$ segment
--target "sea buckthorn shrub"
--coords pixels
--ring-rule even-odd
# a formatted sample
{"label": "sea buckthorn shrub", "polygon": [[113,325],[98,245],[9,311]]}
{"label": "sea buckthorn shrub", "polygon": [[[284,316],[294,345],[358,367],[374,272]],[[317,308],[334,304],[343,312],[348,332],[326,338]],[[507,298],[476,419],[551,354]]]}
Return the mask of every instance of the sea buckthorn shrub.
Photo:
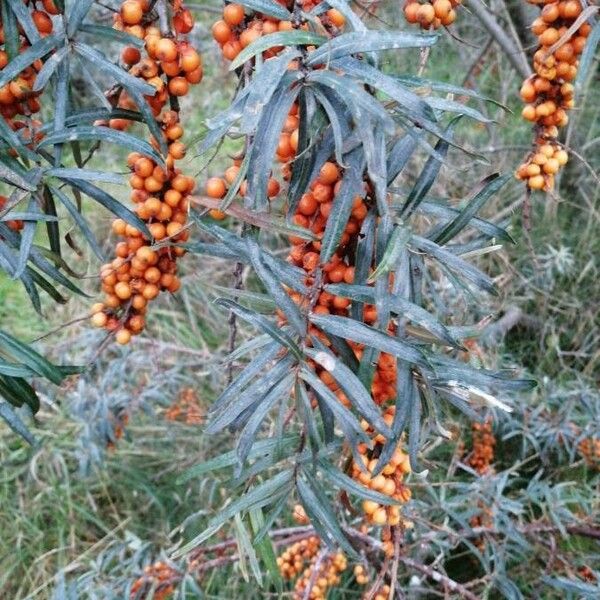
{"label": "sea buckthorn shrub", "polygon": [[[189,246],[199,253],[233,259],[239,267],[249,266],[275,308],[271,316],[245,306],[242,292],[217,301],[230,313],[230,323],[246,321],[261,331],[256,347],[233,352],[237,360],[249,355],[209,412],[207,434],[215,434],[226,428],[240,433],[232,464],[240,480],[252,477],[255,485],[211,521],[207,530],[177,550],[179,557],[209,538],[233,514],[278,505],[278,512],[295,489],[299,501],[292,513],[298,523],[311,523],[314,535],[283,548],[277,562],[281,577],[295,580],[295,598],[323,598],[351,563],[358,563],[359,539],[377,540],[377,553],[389,562],[412,523],[401,511],[411,498],[410,474],[417,469],[423,403],[446,396],[458,408],[469,402],[496,402],[490,393],[497,382],[519,390],[530,383],[496,376],[456,360],[462,342],[425,307],[423,274],[438,260],[447,268],[452,255],[447,244],[464,228],[447,214],[428,231],[417,224],[423,200],[440,168],[431,156],[421,172],[408,179],[413,191],[397,197],[393,187],[418,147],[416,125],[438,142],[434,152],[446,155],[454,127],[452,117],[436,115],[428,102],[367,61],[365,53],[387,48],[432,46],[434,35],[367,30],[354,13],[337,4],[282,1],[259,8],[252,4],[226,4],[211,32],[225,59],[240,81],[230,109],[211,119],[199,152],[207,153],[228,134],[244,146],[224,172],[207,178],[203,196],[192,198],[192,217],[205,239]],[[492,290],[492,281],[461,259],[448,268],[483,289]],[[486,179],[475,198],[491,197],[510,177],[494,174]],[[269,247],[266,234],[285,234],[288,244],[283,261],[279,244]],[[261,444],[280,444],[280,450],[259,459]],[[389,593],[389,571],[385,571],[378,595]],[[371,573],[363,566],[356,583],[371,581]],[[280,414],[279,425],[268,426],[272,412]],[[292,461],[294,468],[280,465],[280,460]],[[377,91],[391,100],[387,106]],[[233,217],[243,222],[239,231]]]}

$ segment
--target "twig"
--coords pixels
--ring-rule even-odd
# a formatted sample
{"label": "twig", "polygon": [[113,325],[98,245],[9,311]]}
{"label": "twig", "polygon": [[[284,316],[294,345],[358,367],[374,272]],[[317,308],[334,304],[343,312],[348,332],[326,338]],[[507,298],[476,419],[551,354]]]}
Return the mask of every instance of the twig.
{"label": "twig", "polygon": [[407,557],[400,556],[399,559],[402,563],[426,575],[437,583],[442,583],[451,591],[460,594],[460,597],[469,600],[481,600],[478,596],[469,591],[466,587],[440,572],[428,566],[413,560]]}
{"label": "twig", "polygon": [[469,7],[475,15],[505,53],[508,59],[518,73],[525,79],[531,76],[532,72],[524,51],[519,49],[514,40],[510,38],[490,13],[489,8],[484,5],[480,0],[469,0]]}

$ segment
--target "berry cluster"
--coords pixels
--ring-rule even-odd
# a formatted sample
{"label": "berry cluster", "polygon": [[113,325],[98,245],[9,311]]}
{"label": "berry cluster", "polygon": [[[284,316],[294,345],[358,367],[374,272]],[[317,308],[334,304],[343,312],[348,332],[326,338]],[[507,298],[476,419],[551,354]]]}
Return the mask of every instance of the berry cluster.
{"label": "berry cluster", "polygon": [[[280,20],[276,18],[256,12],[246,13],[244,7],[238,4],[226,4],[223,11],[222,18],[214,23],[212,27],[212,33],[215,40],[220,45],[224,59],[233,60],[246,47],[262,36],[295,28],[308,29],[307,25],[303,24],[296,27],[291,21]],[[345,18],[338,10],[332,8],[319,16],[320,21],[327,31],[334,34],[345,26]],[[297,3],[306,11],[311,10],[321,2],[312,0],[304,0]],[[281,49],[274,46],[263,53],[264,58],[275,56]],[[286,0],[277,0],[278,3],[287,8],[290,3]]]}
{"label": "berry cluster", "polygon": [[[150,10],[150,0],[125,0],[119,12],[114,15],[114,28],[131,34],[145,42],[145,57],[136,47],[130,46],[125,48],[121,55],[122,65],[133,75],[144,80],[156,90],[154,95],[145,98],[156,116],[160,114],[170,97],[179,97],[187,95],[191,85],[200,83],[203,76],[203,68],[200,54],[182,37],[193,29],[194,20],[189,10],[182,4],[181,0],[171,0],[171,7],[173,11],[173,27],[175,35],[162,33],[156,23],[157,15]],[[136,109],[135,103],[126,93],[119,90],[117,105],[121,108]],[[115,129],[124,131],[132,122],[124,119],[112,119],[106,124]]]}
{"label": "berry cluster", "polygon": [[376,591],[374,596],[371,592],[363,594],[363,600],[368,600],[372,598],[372,600],[388,600],[390,596],[391,589],[389,585],[384,584]]}
{"label": "berry cluster", "polygon": [[[403,483],[404,477],[411,471],[409,457],[398,447],[393,454],[389,461],[378,475],[372,476],[378,464],[378,459],[386,439],[380,434],[375,433],[372,427],[364,420],[362,424],[364,430],[369,434],[372,440],[371,446],[360,444],[357,449],[363,464],[352,461],[351,476],[368,488],[381,493],[400,503],[409,502],[411,495],[410,489]],[[385,506],[371,500],[364,500],[362,506],[367,523],[377,526],[398,526],[401,522],[400,509],[398,505],[391,505]],[[390,406],[385,411],[383,418],[388,425],[392,424],[396,407]]]}
{"label": "berry cluster", "polygon": [[553,190],[555,174],[567,163],[568,155],[557,142],[559,129],[568,123],[568,111],[574,107],[574,87],[572,83],[577,74],[578,58],[582,52],[591,29],[590,24],[583,22],[573,34],[566,38],[567,32],[582,12],[581,0],[561,0],[557,1],[537,0],[527,0],[531,3],[543,6],[540,16],[532,23],[532,32],[538,37],[539,47],[534,56],[533,66],[535,73],[524,82],[520,91],[521,98],[526,104],[522,112],[523,118],[535,124],[535,135],[534,148],[517,170],[516,177],[527,182],[528,187],[533,190]]}
{"label": "berry cluster", "polygon": [[[27,145],[40,141],[42,135],[39,131],[42,122],[30,117],[40,111],[41,107],[39,97],[44,90],[34,90],[37,75],[44,63],[42,59],[37,59],[16,77],[0,89],[0,114],[5,120],[11,129],[19,132],[23,142]],[[58,15],[60,11],[53,0],[45,0],[38,2],[31,0],[22,0],[31,12],[32,21],[41,37],[46,37],[52,33],[54,27],[51,15]],[[2,35],[0,39],[0,70],[6,67],[10,59],[4,36],[4,30],[0,14],[0,31]],[[30,47],[30,43],[22,30],[19,30],[19,52],[23,53]],[[9,153],[15,157],[16,151],[10,148]],[[26,121],[18,117],[29,117]]]}
{"label": "berry cluster", "polygon": [[600,470],[600,438],[586,437],[578,445],[578,451],[584,459],[588,466],[597,470]]}
{"label": "berry cluster", "polygon": [[344,554],[338,553],[327,556],[320,560],[318,556],[314,557],[311,565],[307,567],[300,578],[296,582],[293,596],[294,600],[303,600],[306,596],[306,590],[310,587],[308,598],[311,600],[324,600],[327,596],[328,589],[337,585],[340,583],[340,575],[347,567],[347,560]]}
{"label": "berry cluster", "polygon": [[165,600],[171,596],[175,590],[175,584],[180,579],[179,575],[175,569],[163,562],[160,561],[144,568],[144,573],[132,584],[130,594],[130,599],[142,600],[148,598],[152,598],[155,600]]}
{"label": "berry cluster", "polygon": [[436,29],[442,26],[448,26],[455,22],[456,16],[455,8],[462,3],[462,0],[426,0],[421,3],[417,0],[405,0],[404,9],[403,8],[406,21],[411,24],[418,24],[423,30]]}
{"label": "berry cluster", "polygon": [[496,439],[493,432],[491,419],[487,419],[484,423],[472,423],[472,451],[468,459],[469,465],[480,474],[489,473],[492,469],[491,465],[494,460],[494,451],[496,443]]}
{"label": "berry cluster", "polygon": [[313,536],[295,543],[288,547],[277,559],[277,563],[281,574],[284,579],[292,579],[296,577],[301,573],[307,562],[312,561],[319,551],[321,547],[321,539],[317,536]]}
{"label": "berry cluster", "polygon": [[204,416],[198,400],[198,396],[193,388],[185,388],[180,393],[178,398],[169,408],[164,415],[166,419],[172,421],[182,421],[188,425],[199,425],[204,423]]}
{"label": "berry cluster", "polygon": [[116,444],[125,434],[125,429],[129,422],[129,414],[124,410],[120,410],[116,413],[111,413],[111,419],[113,430],[113,438],[107,440],[106,446],[108,450],[115,450]]}
{"label": "berry cluster", "polygon": [[[145,80],[156,88],[156,94],[148,100],[155,114],[168,150],[162,165],[138,153],[129,154],[131,198],[139,218],[146,223],[151,239],[147,238],[142,231],[120,219],[115,220],[112,227],[114,234],[123,238],[115,247],[116,259],[101,268],[102,289],[106,293],[105,302],[94,305],[92,312],[92,325],[115,332],[117,343],[127,344],[133,335],[139,334],[144,329],[147,304],[163,291],[176,292],[180,286],[177,271],[176,259],[185,253],[184,249],[170,244],[188,240],[189,232],[185,227],[188,217],[189,197],[195,186],[194,179],[183,174],[175,163],[186,156],[186,147],[182,140],[184,133],[178,110],[166,110],[167,101],[188,93],[190,83],[198,83],[202,77],[202,65],[200,55],[181,36],[193,27],[191,15],[179,0],[172,0],[175,33],[173,37],[162,36],[153,23],[158,17],[148,12],[149,4],[142,0],[126,0],[115,18],[115,26],[145,40],[146,58],[134,47],[126,48],[122,58],[132,74]],[[126,128],[130,123],[121,119],[102,124],[119,129]],[[152,137],[151,143],[158,152],[161,144]]]}
{"label": "berry cluster", "polygon": [[[228,191],[230,186],[236,181],[243,158],[244,156],[234,159],[233,165],[226,169],[223,178],[217,177],[212,177],[207,180],[205,188],[205,192],[208,197],[215,199],[220,199],[224,198]],[[267,190],[267,195],[270,201],[276,198],[280,190],[280,185],[278,181],[271,177],[268,183]],[[218,209],[213,209],[208,212],[212,218],[216,220],[222,220],[227,216],[224,212]],[[247,181],[243,180],[236,195],[241,198],[245,196],[247,188]]]}

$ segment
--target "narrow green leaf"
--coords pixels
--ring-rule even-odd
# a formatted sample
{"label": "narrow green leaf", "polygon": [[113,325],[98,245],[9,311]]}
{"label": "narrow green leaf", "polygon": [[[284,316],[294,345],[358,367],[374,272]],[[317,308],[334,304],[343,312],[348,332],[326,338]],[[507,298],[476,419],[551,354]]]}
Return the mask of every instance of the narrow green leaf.
{"label": "narrow green leaf", "polygon": [[104,54],[88,45],[81,42],[75,42],[71,45],[77,53],[90,64],[112,76],[129,91],[136,90],[145,95],[153,97],[156,93],[156,89],[139,78],[133,76],[123,69],[117,66],[107,59]]}
{"label": "narrow green leaf", "polygon": [[67,19],[67,36],[71,39],[80,27],[94,2],[94,0],[78,0],[77,2],[73,3]]}
{"label": "narrow green leaf", "polygon": [[298,30],[292,30],[290,31],[278,32],[266,35],[259,38],[241,51],[230,65],[229,70],[233,71],[255,56],[275,46],[296,46],[319,45],[326,41],[326,37],[308,31]]}
{"label": "narrow green leaf", "polygon": [[311,313],[309,318],[319,329],[370,347],[376,348],[383,352],[391,354],[409,363],[424,366],[428,364],[424,354],[415,347],[403,342],[384,332],[349,318],[333,315],[323,315]]}
{"label": "narrow green leaf", "polygon": [[396,225],[390,238],[386,249],[381,260],[374,271],[367,280],[368,283],[373,283],[380,277],[388,273],[394,269],[401,252],[406,246],[411,236],[411,232],[409,228],[400,223]]}
{"label": "narrow green leaf", "polygon": [[272,338],[291,351],[298,360],[302,360],[302,353],[298,345],[287,333],[263,316],[248,310],[236,303],[230,300],[220,299],[216,303],[233,312],[237,315],[262,331],[269,334]]}
{"label": "narrow green leaf", "polygon": [[31,11],[22,0],[7,0],[13,13],[16,17],[31,45],[34,44],[40,40],[40,34],[33,20]]}
{"label": "narrow green leaf", "polygon": [[[6,402],[0,402],[0,416],[15,433],[20,436],[32,446],[36,445],[36,438],[31,434],[26,426],[10,404]],[[1,387],[0,389],[0,395],[2,392]]]}
{"label": "narrow green leaf", "polygon": [[88,33],[97,36],[102,39],[105,40],[109,39],[124,44],[134,46],[140,49],[144,48],[144,40],[137,37],[126,32],[117,30],[108,26],[85,23],[85,24],[79,26],[78,31]]}
{"label": "narrow green leaf", "polygon": [[319,483],[306,471],[303,471],[303,476],[297,478],[296,481],[297,490],[303,505],[313,525],[317,531],[322,527],[328,535],[324,539],[330,545],[336,544],[346,552],[352,558],[358,558],[357,552],[351,545],[340,527],[333,509],[324,494],[321,492]]}
{"label": "narrow green leaf", "polygon": [[287,21],[292,19],[291,13],[282,5],[272,0],[241,0],[239,4],[250,9],[255,12],[270,16],[280,20]]}
{"label": "narrow green leaf", "polygon": [[414,48],[422,48],[432,46],[438,39],[439,35],[421,34],[406,31],[369,31],[349,32],[336,37],[319,47],[308,56],[307,64],[311,66],[353,54],[365,52],[374,52],[389,49]]}
{"label": "narrow green leaf", "polygon": [[293,469],[287,469],[278,473],[273,477],[254,487],[229,505],[210,521],[208,527],[191,541],[181,547],[173,554],[172,558],[176,559],[184,556],[197,547],[219,530],[224,524],[236,514],[265,506],[273,502],[290,491],[293,473]]}
{"label": "narrow green leaf", "polygon": [[[306,353],[318,364],[331,374],[356,409],[371,425],[385,436],[391,435],[391,431],[383,419],[380,409],[375,404],[369,391],[366,390],[361,382],[355,374],[336,357],[323,346],[315,343],[315,348],[319,348],[318,350],[312,349],[306,349]],[[316,338],[312,338],[314,343]]]}
{"label": "narrow green leaf", "polygon": [[457,217],[446,226],[434,239],[437,244],[444,245],[455,237],[463,228],[467,226],[479,211],[508,181],[512,179],[512,174],[506,174],[502,176],[498,173],[495,173],[486,177],[481,183],[478,189],[471,199]]}
{"label": "narrow green leaf", "polygon": [[146,224],[134,213],[103,190],[86,181],[71,179],[65,181],[74,188],[79,190],[83,193],[99,203],[115,215],[142,232],[146,238],[151,239],[151,235],[147,228]]}
{"label": "narrow green leaf", "polygon": [[4,87],[8,83],[16,77],[24,70],[36,61],[55,49],[63,39],[61,35],[52,35],[41,39],[14,58],[9,62],[5,68],[0,71],[0,87]]}
{"label": "narrow green leaf", "polygon": [[32,370],[39,375],[58,385],[63,382],[64,376],[59,369],[40,354],[27,345],[20,342],[15,338],[4,331],[0,330],[0,345],[10,354],[16,359],[22,362]]}
{"label": "narrow green leaf", "polygon": [[38,148],[60,143],[75,141],[99,141],[113,143],[151,158],[157,163],[162,164],[163,160],[162,158],[149,143],[130,134],[105,127],[83,126],[77,126],[52,133],[39,143]]}

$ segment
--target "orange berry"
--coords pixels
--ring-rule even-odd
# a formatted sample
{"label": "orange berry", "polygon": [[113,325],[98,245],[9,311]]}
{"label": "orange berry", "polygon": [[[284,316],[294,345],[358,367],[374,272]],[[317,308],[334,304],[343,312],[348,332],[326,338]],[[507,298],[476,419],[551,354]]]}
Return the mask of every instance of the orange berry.
{"label": "orange berry", "polygon": [[185,77],[178,76],[171,79],[168,85],[169,92],[174,96],[180,97],[186,95],[189,91],[189,83]]}
{"label": "orange berry", "polygon": [[226,193],[227,189],[224,181],[220,178],[216,177],[212,177],[207,181],[206,186],[206,193],[209,197],[219,199],[224,197]]}
{"label": "orange berry", "polygon": [[338,167],[334,163],[330,162],[326,162],[321,168],[318,178],[319,183],[326,185],[330,185],[336,182],[339,178],[339,174]]}
{"label": "orange berry", "polygon": [[133,46],[129,46],[122,51],[121,58],[124,64],[131,66],[137,64],[141,59],[141,54],[139,50]]}
{"label": "orange berry", "polygon": [[237,4],[229,4],[224,7],[223,14],[223,18],[226,23],[231,26],[234,27],[240,24],[244,19],[244,9],[241,5]]}
{"label": "orange berry", "polygon": [[160,61],[171,62],[176,61],[179,55],[176,43],[172,40],[168,38],[161,38],[158,42],[156,46],[156,56]]}
{"label": "orange berry", "polygon": [[225,21],[221,20],[214,23],[212,27],[212,31],[213,37],[218,43],[223,44],[227,42],[231,39],[232,33],[230,27]]}
{"label": "orange berry", "polygon": [[122,300],[126,300],[130,298],[132,294],[131,295],[131,290],[129,285],[125,282],[118,282],[115,286],[115,294],[118,298]]}
{"label": "orange berry", "polygon": [[143,10],[141,2],[137,0],[125,0],[121,7],[121,17],[124,23],[128,25],[134,25],[138,24],[142,21],[143,15]]}
{"label": "orange berry", "polygon": [[116,334],[115,338],[118,344],[123,345],[125,345],[129,343],[131,339],[131,332],[127,329],[124,328],[119,330]]}

